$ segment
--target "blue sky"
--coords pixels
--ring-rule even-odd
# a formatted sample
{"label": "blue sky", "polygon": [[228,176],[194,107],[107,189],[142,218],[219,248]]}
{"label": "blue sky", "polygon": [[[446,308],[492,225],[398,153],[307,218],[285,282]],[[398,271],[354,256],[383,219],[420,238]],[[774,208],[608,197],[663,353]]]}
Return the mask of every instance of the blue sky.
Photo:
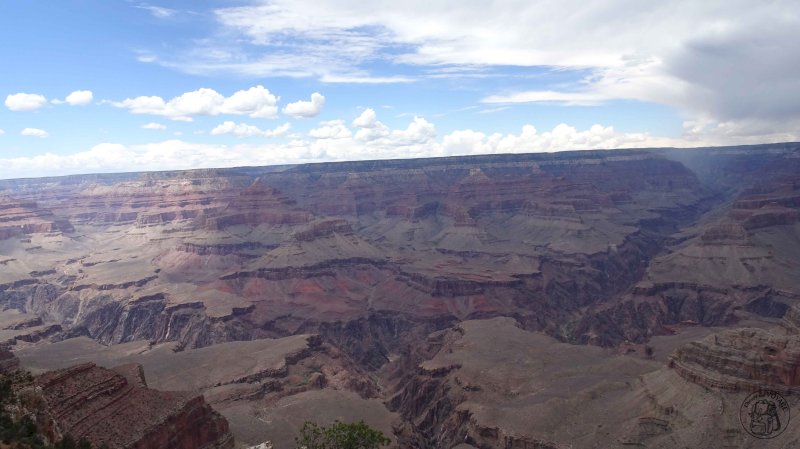
{"label": "blue sky", "polygon": [[800,85],[795,74],[800,67],[800,7],[793,1],[675,1],[658,4],[620,0],[459,1],[305,0],[143,2],[107,0],[28,2],[19,0],[0,3],[0,101],[0,178],[92,172],[147,170],[339,160],[625,147],[717,145],[795,140],[800,129]]}

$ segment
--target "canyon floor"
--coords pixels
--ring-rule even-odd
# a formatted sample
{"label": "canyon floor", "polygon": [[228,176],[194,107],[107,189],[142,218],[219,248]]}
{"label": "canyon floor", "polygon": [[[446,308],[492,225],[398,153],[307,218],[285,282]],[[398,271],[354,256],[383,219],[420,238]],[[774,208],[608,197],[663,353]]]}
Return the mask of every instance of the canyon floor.
{"label": "canyon floor", "polygon": [[[387,434],[399,448],[793,448],[800,436],[800,143],[740,147],[593,151],[358,162],[0,180],[0,344],[8,346],[26,369],[37,375],[93,362],[97,376],[116,379],[128,374],[117,367],[141,365],[147,388],[165,392],[187,391],[208,403],[178,401],[215,428],[213,437],[232,444],[216,413],[225,417],[237,448],[272,440],[276,448],[291,448],[303,422],[364,421]],[[751,409],[751,396],[767,388],[785,399],[785,410]]]}

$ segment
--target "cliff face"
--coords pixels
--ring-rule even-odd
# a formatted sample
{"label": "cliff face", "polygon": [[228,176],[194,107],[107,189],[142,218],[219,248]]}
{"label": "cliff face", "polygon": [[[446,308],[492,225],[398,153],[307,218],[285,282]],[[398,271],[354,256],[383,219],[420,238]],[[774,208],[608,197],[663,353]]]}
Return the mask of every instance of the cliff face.
{"label": "cliff face", "polygon": [[728,198],[700,218],[673,235],[664,253],[651,259],[641,276],[621,297],[582,320],[578,327],[585,340],[599,340],[615,336],[641,343],[654,334],[670,332],[670,327],[684,323],[697,323],[707,326],[723,326],[737,323],[742,310],[764,317],[781,318],[800,297],[800,286],[796,280],[800,268],[800,228],[798,220],[800,212],[800,160],[794,151],[782,150],[768,153],[750,152],[745,149],[716,150],[710,154],[679,154],[704,182],[718,193],[720,199]]}
{"label": "cliff face", "polygon": [[77,226],[31,240],[12,240],[0,280],[10,287],[0,294],[0,303],[61,327],[67,335],[88,335],[107,344],[142,339],[179,342],[193,348],[221,342],[291,334],[301,319],[306,330],[342,320],[359,320],[374,314],[393,314],[421,322],[513,314],[532,328],[563,335],[558,323],[584,307],[612,298],[639,278],[648,259],[663,247],[666,233],[695,216],[708,194],[694,174],[680,164],[651,153],[631,151],[618,154],[588,152],[569,155],[530,155],[400,162],[339,164],[293,167],[277,172],[254,169],[209,170],[141,175],[138,179],[88,178],[84,185],[72,178],[42,181],[49,189],[25,188],[24,183],[10,183],[21,204],[38,204]]}
{"label": "cliff face", "polygon": [[738,329],[720,332],[699,341],[689,343],[677,349],[670,359],[669,365],[684,378],[694,383],[711,388],[739,391],[753,391],[766,388],[787,392],[800,391],[800,336],[777,335],[769,331],[758,329]]}
{"label": "cliff face", "polygon": [[29,234],[39,234],[59,232],[69,232],[74,229],[68,220],[54,216],[51,211],[41,208],[33,201],[19,201],[6,196],[0,195],[0,241]]}
{"label": "cliff face", "polygon": [[141,339],[179,342],[193,348],[225,341],[287,335],[297,326],[288,315],[306,321],[305,330],[343,319],[356,321],[374,313],[402,314],[404,319],[460,319],[513,314],[529,327],[571,341],[613,346],[627,339],[640,342],[683,321],[722,326],[736,321],[737,308],[777,315],[797,292],[790,275],[800,266],[794,255],[798,198],[797,159],[790,148],[771,152],[724,150],[693,153],[621,151],[324,164],[268,169],[199,170],[120,177],[73,177],[0,183],[14,199],[5,200],[9,237],[2,258],[0,303],[58,326],[69,335],[86,335],[109,344]]}
{"label": "cliff face", "polygon": [[68,434],[76,438],[85,438],[95,446],[105,445],[110,448],[129,449],[161,448],[170,449],[233,449],[233,438],[229,432],[227,422],[208,405],[201,396],[189,393],[156,391],[147,388],[140,365],[123,366],[112,370],[99,367],[93,364],[84,364],[44,374],[36,379],[36,385],[40,387],[44,398],[47,418],[52,421],[48,427],[52,431],[51,440]]}

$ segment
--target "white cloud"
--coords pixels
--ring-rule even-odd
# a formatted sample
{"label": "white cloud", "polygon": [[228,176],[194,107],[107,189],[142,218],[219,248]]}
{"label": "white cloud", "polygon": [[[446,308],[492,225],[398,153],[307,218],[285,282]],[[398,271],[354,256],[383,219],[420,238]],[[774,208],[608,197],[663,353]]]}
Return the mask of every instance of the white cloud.
{"label": "white cloud", "polygon": [[354,138],[359,141],[366,142],[374,141],[380,139],[385,138],[391,135],[391,130],[381,122],[377,122],[374,127],[364,128],[359,129],[355,132]]}
{"label": "white cloud", "polygon": [[308,118],[317,116],[321,111],[325,103],[325,97],[318,92],[314,92],[311,96],[311,101],[299,101],[287,104],[283,109],[282,112],[286,115],[297,118]]}
{"label": "white cloud", "polygon": [[211,135],[217,135],[232,134],[238,137],[252,137],[256,136],[265,137],[277,137],[286,134],[292,126],[288,123],[281,125],[272,130],[262,130],[255,126],[242,123],[236,123],[232,121],[226,121],[211,130]]}
{"label": "white cloud", "polygon": [[542,102],[581,106],[619,99],[660,103],[677,109],[691,120],[711,120],[718,124],[733,122],[740,129],[770,123],[770,132],[793,132],[792,123],[800,119],[800,82],[792,74],[800,71],[800,61],[790,49],[800,48],[800,15],[794,1],[755,2],[747,0],[713,1],[679,0],[655,3],[624,0],[596,0],[587,8],[585,0],[555,0],[486,2],[478,0],[462,0],[455,11],[449,2],[374,0],[367,15],[360,0],[261,0],[244,6],[220,8],[214,12],[226,39],[209,39],[172,66],[192,72],[232,72],[252,75],[315,76],[326,82],[406,82],[414,79],[397,73],[371,73],[373,67],[385,61],[426,67],[430,77],[478,76],[503,76],[503,67],[541,67],[574,74],[574,80],[529,90],[498,92],[484,100],[489,103]]}
{"label": "white cloud", "polygon": [[86,90],[82,90],[80,91],[75,91],[69,94],[65,99],[66,103],[75,106],[80,106],[87,105],[91,103],[93,99],[93,95],[92,91]]}
{"label": "white cloud", "polygon": [[6,133],[5,132],[3,129],[0,129],[0,136]]}
{"label": "white cloud", "polygon": [[378,76],[356,75],[340,75],[327,73],[320,76],[320,81],[324,83],[339,84],[384,84],[407,83],[415,82],[415,79],[407,76]]}
{"label": "white cloud", "polygon": [[377,116],[374,110],[370,108],[366,108],[353,122],[353,126],[359,128],[356,132],[354,136],[356,140],[364,142],[374,141],[378,139],[385,138],[391,134],[391,130],[381,122],[377,120]]}
{"label": "white cloud", "polygon": [[479,111],[476,112],[479,114],[492,114],[504,111],[505,110],[509,109],[509,107],[505,106],[501,107],[499,107],[483,109]]}
{"label": "white cloud", "polygon": [[543,102],[562,103],[568,105],[590,105],[595,104],[612,99],[611,96],[602,94],[597,92],[568,92],[546,91],[526,91],[503,95],[493,95],[482,99],[482,103],[524,103]]}
{"label": "white cloud", "polygon": [[157,18],[162,19],[168,18],[174,15],[178,11],[163,7],[155,6],[144,3],[137,5],[134,7],[148,11],[153,16]]}
{"label": "white cloud", "polygon": [[348,128],[343,120],[333,120],[324,122],[317,128],[311,130],[307,133],[311,137],[319,139],[342,139],[352,137],[352,131]]}
{"label": "white cloud", "polygon": [[21,131],[21,135],[26,136],[42,138],[45,138],[49,136],[49,133],[44,130],[36,128],[25,128]]}
{"label": "white cloud", "polygon": [[378,122],[376,112],[370,108],[366,108],[353,122],[353,126],[359,128],[374,128]]}
{"label": "white cloud", "polygon": [[[438,137],[435,125],[420,117],[414,117],[405,128],[391,129],[366,110],[354,121],[355,134],[344,120],[325,121],[305,135],[289,135],[289,143],[271,143],[224,145],[202,144],[173,139],[145,145],[100,144],[86,151],[69,155],[46,154],[30,157],[0,158],[1,176],[8,178],[78,173],[162,170],[299,163],[310,162],[511,153],[546,152],[570,150],[680,146],[702,146],[724,144],[764,131],[757,129],[737,129],[734,125],[703,122],[686,122],[684,137],[666,138],[643,133],[621,133],[610,126],[594,125],[583,131],[563,123],[550,130],[540,131],[532,125],[524,125],[518,133],[505,134],[463,129]],[[249,125],[224,122],[211,134],[256,135],[260,133],[287,133],[289,123],[268,132]],[[771,134],[771,141],[800,140],[800,134]],[[358,137],[362,133],[373,133],[367,138]]]}
{"label": "white cloud", "polygon": [[158,61],[158,57],[151,52],[144,50],[135,50],[137,61],[144,63],[152,63]]}
{"label": "white cloud", "polygon": [[454,132],[444,137],[442,144],[446,154],[479,154],[545,152],[572,150],[621,148],[676,145],[675,140],[655,138],[646,133],[618,133],[611,127],[595,125],[584,131],[579,131],[573,127],[562,123],[552,130],[540,133],[533,125],[525,125],[518,135],[511,134],[503,135],[496,133],[488,135],[483,133],[470,130],[463,130]]}
{"label": "white cloud", "polygon": [[142,129],[157,130],[164,130],[168,128],[164,125],[160,123],[154,122],[150,122],[141,126]]}
{"label": "white cloud", "polygon": [[273,118],[277,116],[277,105],[278,97],[270,93],[269,90],[260,85],[246,90],[242,90],[238,91],[225,100],[220,112],[235,115],[247,115],[253,118]]}
{"label": "white cloud", "polygon": [[399,145],[404,145],[423,144],[434,140],[436,136],[435,126],[423,118],[415,116],[412,121],[405,130],[393,130],[390,135],[392,141]]}
{"label": "white cloud", "polygon": [[434,125],[423,118],[415,116],[406,129],[402,130],[391,130],[384,124],[377,120],[377,113],[372,109],[367,107],[353,122],[353,126],[359,128],[354,137],[357,141],[366,142],[373,144],[411,145],[432,142],[436,137],[436,130]]}
{"label": "white cloud", "polygon": [[188,169],[195,168],[233,167],[247,165],[264,165],[293,162],[310,161],[312,156],[307,148],[273,144],[251,145],[237,145],[233,146],[200,144],[175,139],[143,145],[125,145],[114,143],[102,143],[82,152],[66,155],[50,153],[29,157],[0,158],[0,163],[4,168],[0,176],[6,178],[41,176],[51,174],[68,174]]}
{"label": "white cloud", "polygon": [[42,95],[36,94],[19,93],[15,94],[11,94],[6,97],[5,106],[12,111],[32,111],[38,109],[46,104],[47,102],[46,98]]}
{"label": "white cloud", "polygon": [[191,121],[194,116],[214,116],[222,114],[245,115],[255,118],[273,118],[277,116],[277,104],[278,98],[262,86],[258,85],[246,90],[240,90],[227,98],[213,89],[203,88],[182,94],[167,101],[158,96],[142,96],[117,102],[111,102],[113,106],[126,109],[135,114],[143,114],[163,116],[174,120]]}

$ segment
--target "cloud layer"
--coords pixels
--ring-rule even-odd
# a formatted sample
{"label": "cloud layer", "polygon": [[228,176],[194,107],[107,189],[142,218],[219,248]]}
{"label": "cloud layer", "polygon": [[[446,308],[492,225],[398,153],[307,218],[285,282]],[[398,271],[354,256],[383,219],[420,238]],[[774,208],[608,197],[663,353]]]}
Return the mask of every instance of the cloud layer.
{"label": "cloud layer", "polygon": [[242,123],[236,123],[232,121],[226,121],[211,130],[211,135],[220,135],[231,134],[238,137],[277,137],[286,134],[290,129],[291,125],[288,123],[281,125],[272,130],[262,130],[255,126]]}
{"label": "cloud layer", "polygon": [[497,68],[500,77],[504,66],[576,71],[579,81],[541,88],[498,91],[484,97],[486,103],[546,102],[568,105],[585,105],[617,100],[653,102],[677,108],[686,119],[713,122],[715,126],[760,128],[766,135],[789,131],[800,126],[800,78],[792,75],[800,70],[800,60],[793,49],[800,48],[800,8],[792,1],[754,2],[747,0],[708,1],[632,2],[628,0],[597,0],[588,5],[582,0],[554,0],[485,2],[478,0],[462,0],[455,9],[449,2],[374,0],[365,14],[363,2],[354,0],[261,0],[245,6],[221,8],[215,11],[220,33],[187,52],[171,66],[190,72],[227,72],[264,76],[315,76],[323,82],[408,82],[425,74],[373,73],[386,62],[424,68],[430,76],[463,76],[476,68]]}
{"label": "cloud layer", "polygon": [[[443,156],[500,153],[543,152],[569,150],[684,145],[688,141],[655,137],[645,133],[621,133],[608,126],[595,125],[583,131],[562,123],[551,130],[541,132],[531,125],[524,125],[518,134],[489,134],[469,129],[458,130],[439,137],[434,124],[421,117],[414,117],[405,127],[393,129],[380,122],[374,110],[366,109],[349,125],[343,120],[324,121],[304,135],[291,135],[288,142],[224,145],[194,143],[181,140],[169,140],[145,145],[99,144],[86,151],[69,155],[46,154],[30,157],[0,158],[4,177],[18,177],[69,174],[73,173],[158,170],[300,163],[311,162]],[[229,121],[225,121],[211,131],[212,135],[232,135],[242,137],[272,137],[287,134],[291,126],[287,123],[272,130],[262,130],[255,126]]]}

